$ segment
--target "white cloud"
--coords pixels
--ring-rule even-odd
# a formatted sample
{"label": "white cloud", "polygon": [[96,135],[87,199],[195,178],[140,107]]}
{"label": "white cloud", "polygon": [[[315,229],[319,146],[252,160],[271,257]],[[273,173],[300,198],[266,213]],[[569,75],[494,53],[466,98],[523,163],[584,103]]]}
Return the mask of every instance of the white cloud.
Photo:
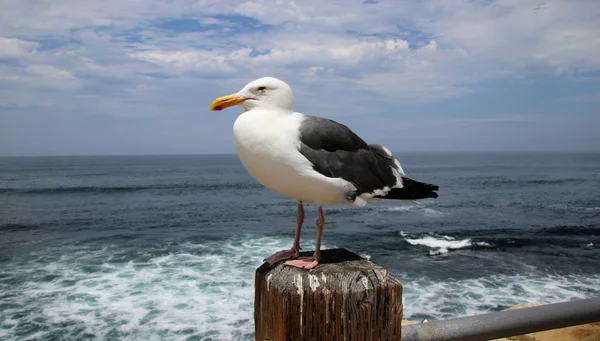
{"label": "white cloud", "polygon": [[[342,96],[354,104],[376,99],[382,103],[408,100],[429,101],[458,97],[479,90],[480,84],[499,79],[522,78],[531,75],[564,76],[600,71],[600,25],[597,20],[600,15],[600,2],[581,0],[501,0],[480,2],[471,0],[387,1],[366,5],[360,2],[307,0],[303,1],[264,0],[234,1],[201,0],[84,2],[72,0],[9,0],[0,3],[0,31],[6,36],[0,39],[0,59],[17,60],[16,65],[0,65],[0,86],[17,81],[31,87],[56,88],[60,96],[78,96],[115,110],[131,95],[138,104],[156,101],[180,81],[196,88],[223,86],[235,90],[251,79],[265,75],[279,76],[295,85],[299,94],[328,93],[329,98]],[[197,32],[163,31],[155,23],[178,18],[191,18],[203,25],[210,25],[210,30]],[[246,15],[274,28],[251,29],[236,21],[235,15]],[[217,30],[215,25],[235,33],[229,35]],[[104,99],[88,96],[97,93],[106,94]],[[22,86],[21,91],[36,91]]]}
{"label": "white cloud", "polygon": [[35,52],[39,45],[37,42],[27,41],[15,38],[10,38],[0,37],[0,59],[13,59],[25,57],[29,56]]}
{"label": "white cloud", "polygon": [[600,68],[600,61],[593,56],[600,53],[600,26],[597,21],[592,19],[591,13],[600,14],[600,3],[593,1],[573,1],[559,0],[542,2],[537,0],[511,1],[494,1],[486,6],[471,2],[460,2],[453,6],[441,6],[437,9],[441,17],[428,25],[428,29],[435,33],[446,44],[463,48],[469,53],[477,64],[494,66],[508,72],[516,73],[525,71],[530,68],[546,69],[551,72],[572,72],[587,71]]}
{"label": "white cloud", "polygon": [[[360,20],[361,12],[345,11],[338,10],[347,6],[355,6],[357,5],[341,1],[329,1],[325,3],[313,1],[256,0],[258,1],[246,1],[235,8],[235,13],[241,14],[255,18],[263,23],[271,25],[280,25],[284,24],[297,25],[321,25],[337,27],[353,23]],[[334,12],[329,10],[337,8]]]}
{"label": "white cloud", "polygon": [[52,66],[46,65],[41,65],[33,64],[26,67],[27,72],[33,75],[38,76],[42,78],[59,81],[65,81],[74,80],[75,78],[69,71],[63,70]]}
{"label": "white cloud", "polygon": [[196,71],[202,73],[234,72],[236,70],[225,62],[230,58],[235,59],[240,55],[247,54],[250,52],[246,48],[246,51],[234,51],[230,52],[225,56],[216,55],[207,51],[198,50],[178,51],[165,51],[159,50],[131,53],[131,57],[154,63],[167,68],[172,68],[168,71],[179,73],[192,72]]}

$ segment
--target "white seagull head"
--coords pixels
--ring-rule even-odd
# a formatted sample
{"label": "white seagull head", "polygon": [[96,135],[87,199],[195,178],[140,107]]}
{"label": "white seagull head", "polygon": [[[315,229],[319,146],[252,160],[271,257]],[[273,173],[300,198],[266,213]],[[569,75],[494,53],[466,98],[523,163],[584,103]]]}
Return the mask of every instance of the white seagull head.
{"label": "white seagull head", "polygon": [[291,87],[283,81],[273,77],[263,77],[249,83],[236,93],[218,98],[211,103],[210,110],[222,110],[228,107],[236,105],[240,105],[246,110],[251,110],[256,108],[263,109],[272,109],[292,111],[294,106],[294,96]]}

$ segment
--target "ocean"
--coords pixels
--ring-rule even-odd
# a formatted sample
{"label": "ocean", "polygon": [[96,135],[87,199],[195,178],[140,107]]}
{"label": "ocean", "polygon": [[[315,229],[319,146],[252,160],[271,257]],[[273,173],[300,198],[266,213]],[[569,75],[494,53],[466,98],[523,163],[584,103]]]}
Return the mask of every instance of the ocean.
{"label": "ocean", "polygon": [[[246,173],[235,155],[199,155],[191,156],[116,156],[0,158],[0,340],[253,340],[253,299],[254,271],[271,252],[291,246],[296,218],[296,202],[262,188]],[[524,302],[555,302],[600,296],[600,153],[494,153],[396,153],[406,173],[415,179],[440,185],[439,198],[418,203],[385,201],[359,208],[335,206],[325,208],[324,248],[344,247],[385,267],[404,283],[404,319],[444,319],[496,311]],[[304,250],[314,249],[316,206],[308,205],[301,243]]]}

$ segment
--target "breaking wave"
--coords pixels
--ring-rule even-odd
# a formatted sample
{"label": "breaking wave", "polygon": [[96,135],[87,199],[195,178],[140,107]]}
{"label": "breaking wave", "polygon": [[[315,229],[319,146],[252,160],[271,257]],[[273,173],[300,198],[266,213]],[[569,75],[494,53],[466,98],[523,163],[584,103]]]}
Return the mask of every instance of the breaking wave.
{"label": "breaking wave", "polygon": [[400,235],[404,237],[404,241],[414,246],[423,246],[431,249],[429,252],[430,255],[439,255],[447,253],[451,250],[456,250],[470,248],[475,246],[482,247],[492,247],[492,244],[482,241],[474,242],[471,238],[463,239],[457,239],[453,237],[445,235],[439,235],[432,233],[416,238],[409,238],[407,234],[400,231]]}
{"label": "breaking wave", "polygon": [[432,256],[445,254],[452,251],[467,249],[475,250],[496,249],[504,250],[513,248],[540,247],[549,247],[551,251],[557,247],[571,249],[591,248],[600,242],[600,226],[559,225],[557,226],[534,229],[489,229],[470,231],[458,231],[448,232],[444,235],[433,232],[423,233],[407,233],[401,230],[399,234],[405,242],[413,246],[427,248]]}

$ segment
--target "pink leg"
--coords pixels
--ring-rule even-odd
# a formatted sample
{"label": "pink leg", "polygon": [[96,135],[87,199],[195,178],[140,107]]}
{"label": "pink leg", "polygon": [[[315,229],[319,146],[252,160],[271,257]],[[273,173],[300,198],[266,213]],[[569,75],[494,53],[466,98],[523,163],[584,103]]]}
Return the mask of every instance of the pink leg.
{"label": "pink leg", "polygon": [[286,265],[296,267],[307,270],[315,268],[318,264],[320,259],[320,251],[322,234],[324,226],[324,215],[323,210],[321,206],[318,207],[317,232],[315,251],[313,257],[304,257],[297,259],[293,260],[289,260],[284,263]]}
{"label": "pink leg", "polygon": [[297,225],[293,245],[291,249],[287,250],[281,250],[277,252],[265,259],[266,262],[272,265],[282,260],[285,260],[290,258],[294,258],[298,257],[300,248],[300,234],[304,219],[304,211],[302,202],[298,202],[297,207]]}

